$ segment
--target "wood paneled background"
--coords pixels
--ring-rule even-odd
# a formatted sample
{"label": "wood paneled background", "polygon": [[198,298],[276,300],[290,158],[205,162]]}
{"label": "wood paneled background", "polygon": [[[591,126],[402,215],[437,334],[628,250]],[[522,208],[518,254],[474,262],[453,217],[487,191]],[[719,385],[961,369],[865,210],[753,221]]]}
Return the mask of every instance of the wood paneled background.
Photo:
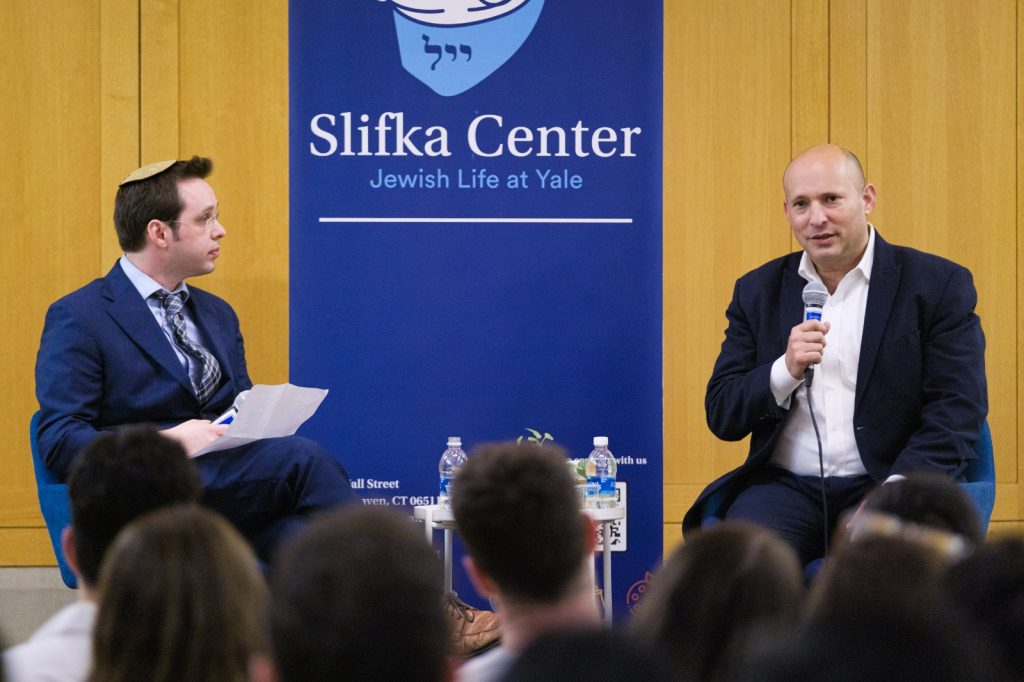
{"label": "wood paneled background", "polygon": [[[1020,532],[1024,527],[1018,444],[1024,401],[1017,337],[1024,332],[1024,285],[1018,277],[1024,209],[1017,176],[1024,179],[1024,109],[1021,34],[1024,0],[665,0],[664,360],[665,547],[678,543],[680,516],[704,484],[743,459],[745,444],[718,443],[705,427],[703,393],[725,326],[724,313],[735,277],[795,247],[782,213],[781,173],[793,153],[827,139],[858,152],[881,197],[873,221],[888,240],[948,255],[974,271],[988,344],[987,358],[999,486],[992,532]],[[119,255],[110,217],[117,181],[140,163],[198,153],[215,159],[214,185],[228,232],[217,271],[199,284],[231,300],[241,319],[252,377],[268,384],[287,380],[288,269],[287,2],[235,0],[36,0],[0,3],[0,26],[11,39],[0,43],[0,137],[5,143],[0,202],[8,214],[0,234],[0,307],[2,400],[0,408],[0,565],[50,565],[53,561],[38,510],[28,449],[27,422],[35,408],[33,366],[45,309],[55,298],[107,272]]]}
{"label": "wood paneled background", "polygon": [[250,375],[262,384],[287,381],[288,274],[287,1],[204,0],[34,0],[30,2],[0,2],[0,26],[11,39],[0,44],[0,134],[8,151],[1,170],[0,203],[14,219],[0,233],[3,284],[0,323],[7,350],[1,354],[3,391],[0,415],[0,472],[0,565],[53,565],[53,558],[38,509],[28,445],[28,421],[35,408],[33,366],[46,308],[56,298],[107,272],[120,255],[111,220],[117,182],[141,163],[200,154],[215,159],[211,181],[221,205],[221,217],[227,231],[216,273],[197,283],[231,301],[239,315],[246,342]]}
{"label": "wood paneled background", "polygon": [[665,2],[665,260],[664,264],[665,424],[665,548],[680,542],[679,520],[705,483],[743,461],[748,444],[718,442],[706,429],[703,407],[704,389],[726,325],[724,314],[736,277],[767,260],[797,248],[782,212],[781,175],[791,156],[812,144],[828,140],[856,151],[880,197],[872,221],[887,240],[942,254],[971,268],[979,294],[979,312],[987,339],[986,358],[998,485],[991,533],[1022,532],[1024,499],[1017,483],[1024,466],[1018,455],[1024,393],[1018,337],[1024,330],[1024,286],[1019,277],[1024,217],[1020,178],[1024,179],[1024,128],[1019,128],[1024,50],[1019,46],[1024,4],[1013,0],[764,0],[759,2],[671,1]]}

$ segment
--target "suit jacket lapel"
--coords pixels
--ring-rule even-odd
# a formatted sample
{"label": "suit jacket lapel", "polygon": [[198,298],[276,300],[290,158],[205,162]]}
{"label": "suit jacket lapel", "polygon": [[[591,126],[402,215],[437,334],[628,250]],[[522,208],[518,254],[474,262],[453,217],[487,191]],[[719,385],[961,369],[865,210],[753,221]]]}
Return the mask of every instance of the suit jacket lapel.
{"label": "suit jacket lapel", "polygon": [[144,353],[156,361],[190,393],[195,394],[191,382],[167,338],[154,318],[146,303],[124,273],[119,264],[115,264],[104,280],[107,286],[105,295],[109,301],[107,312],[114,321],[140,349]]}
{"label": "suit jacket lapel", "polygon": [[876,231],[875,242],[875,254],[868,294],[858,367],[855,402],[855,412],[859,407],[869,381],[896,295],[902,267],[894,259],[892,247],[887,244]]}

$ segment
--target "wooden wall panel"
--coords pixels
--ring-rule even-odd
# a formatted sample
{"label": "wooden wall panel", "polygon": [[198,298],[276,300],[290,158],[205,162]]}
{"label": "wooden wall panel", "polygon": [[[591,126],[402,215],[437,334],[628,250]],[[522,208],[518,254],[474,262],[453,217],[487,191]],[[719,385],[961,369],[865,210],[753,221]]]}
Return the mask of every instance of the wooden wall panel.
{"label": "wooden wall panel", "polygon": [[[790,156],[794,156],[801,151],[829,139],[829,61],[823,58],[829,51],[829,0],[793,0],[789,42],[791,54],[790,95],[792,108]],[[783,196],[781,185],[782,169],[777,172],[777,196],[780,206]],[[791,248],[795,250],[797,246],[795,239],[790,239]]]}
{"label": "wooden wall panel", "polygon": [[[180,9],[178,0],[139,0],[139,40],[137,48],[140,65],[139,79],[140,87],[139,115],[140,123],[140,165],[171,158],[180,158],[179,138],[180,120],[180,53],[181,49],[179,31]],[[190,49],[215,57],[219,51],[216,45],[196,45]]]}
{"label": "wooden wall panel", "polygon": [[0,23],[7,38],[0,43],[0,137],[4,142],[4,173],[0,188],[0,203],[7,213],[5,229],[0,230],[0,271],[4,280],[0,292],[0,335],[5,345],[0,357],[0,374],[3,378],[3,407],[0,413],[2,492],[0,496],[0,565],[35,563],[46,546],[23,539],[42,537],[30,530],[41,525],[29,451],[28,422],[36,407],[34,395],[34,365],[45,309],[59,295],[95,277],[99,253],[100,200],[96,190],[99,184],[100,75],[99,8],[96,3],[69,3],[54,1],[0,3]]}
{"label": "wooden wall panel", "polygon": [[665,3],[664,298],[664,367],[665,509],[666,537],[679,536],[680,517],[705,482],[743,460],[745,447],[716,440],[706,426],[703,405],[704,390],[726,325],[724,314],[735,279],[747,270],[790,249],[790,238],[781,207],[781,175],[791,153],[791,99],[790,4],[788,0],[754,3],[705,2]]}
{"label": "wooden wall panel", "polygon": [[1016,200],[1016,123],[1016,8],[1014,0],[968,3],[948,0],[874,2],[868,5],[866,171],[879,189],[879,204],[873,221],[887,239],[948,257],[972,269],[979,295],[978,311],[987,337],[986,365],[989,384],[990,412],[999,482],[1014,483],[1017,479],[1017,319],[1017,250],[1006,246],[1017,243]]}
{"label": "wooden wall panel", "polygon": [[113,224],[114,201],[118,183],[133,169],[141,165],[140,157],[139,6],[138,0],[102,0],[100,33],[101,59],[100,183],[98,189],[101,209],[99,219],[101,251],[98,274],[105,274],[121,254]]}
{"label": "wooden wall panel", "polygon": [[829,47],[828,51],[829,73],[829,141],[855,151],[859,156],[866,153],[867,135],[866,93],[867,89],[867,14],[866,0],[831,0],[829,11]]}
{"label": "wooden wall panel", "polygon": [[253,3],[247,0],[227,0],[215,3],[198,0],[181,0],[179,34],[180,79],[179,156],[199,154],[213,158],[216,167],[210,181],[220,201],[222,221],[227,230],[216,272],[195,282],[226,298],[238,313],[245,338],[250,376],[258,383],[281,383],[288,380],[288,59],[287,0]]}
{"label": "wooden wall panel", "polygon": [[[780,175],[791,154],[823,137],[859,151],[882,197],[874,219],[888,238],[951,256],[975,270],[988,344],[990,395],[1000,483],[993,534],[1019,532],[1024,523],[1023,462],[1017,455],[1024,405],[1020,368],[1024,365],[1024,282],[1016,275],[1024,255],[1024,125],[1024,68],[1024,0],[969,3],[948,0],[777,0],[729,2],[665,2],[665,426],[665,544],[678,543],[681,514],[704,484],[742,459],[747,446],[717,442],[704,425],[703,393],[725,324],[723,313],[736,276],[793,246],[780,207]],[[287,1],[109,0],[81,4],[39,0],[0,4],[0,24],[19,39],[0,44],[0,132],[8,147],[0,199],[14,217],[12,229],[0,231],[2,329],[9,348],[0,361],[6,400],[0,412],[0,436],[14,446],[0,452],[4,491],[0,499],[0,566],[48,562],[27,453],[27,420],[35,406],[32,371],[45,307],[60,295],[105,272],[119,254],[110,220],[116,183],[128,170],[145,161],[202,152],[217,162],[212,183],[221,201],[228,234],[217,272],[196,282],[230,299],[242,319],[254,380],[273,383],[287,379],[288,176],[287,171]]]}
{"label": "wooden wall panel", "polygon": [[[1024,0],[1017,0],[1017,22],[1016,27],[1017,45],[1016,62],[1017,122],[1015,151],[1016,155],[1016,247],[1017,263],[1014,286],[1016,293],[1016,360],[1018,370],[1016,374],[1016,393],[1012,396],[1001,396],[1007,400],[1015,398],[1016,408],[1017,439],[1015,445],[1017,493],[1015,497],[1017,508],[1016,520],[1024,520],[1024,487],[1018,484],[1024,477],[1024,457],[1020,456],[1021,432],[1024,427],[1024,381],[1021,370],[1024,366],[1024,317],[1024,279],[1019,275],[1024,259],[1024,240],[1020,237],[1024,229],[1024,95],[1024,68],[1021,68],[1024,63]],[[1024,523],[1019,523],[1018,527],[1024,530]],[[1010,282],[1003,282],[1002,286],[1010,286]],[[1005,475],[1009,472],[1004,468],[1001,474]],[[997,501],[1001,498],[997,490]]]}
{"label": "wooden wall panel", "polygon": [[[1023,224],[1024,131],[1018,127],[1024,119],[1024,78],[1017,64],[1024,64],[1024,0],[966,3],[955,0],[794,0],[790,3],[737,3],[721,8],[698,2],[666,3],[665,104],[665,552],[678,540],[678,520],[702,486],[740,460],[747,445],[716,443],[703,422],[703,391],[724,325],[708,324],[721,318],[733,278],[788,247],[770,240],[763,216],[773,217],[780,234],[786,231],[782,216],[767,210],[779,204],[778,177],[787,160],[758,145],[755,132],[774,131],[794,153],[823,138],[857,151],[881,199],[872,220],[889,240],[948,256],[973,270],[986,336],[991,412],[999,481],[993,533],[1015,532],[1024,517],[1024,493],[1017,484],[1024,467],[1017,454],[1024,409],[1024,387],[1019,377],[1024,358],[1017,339],[1024,337],[1024,285],[1017,276],[1024,249],[1018,235]],[[706,206],[736,205],[744,223],[740,245],[717,240],[705,227],[714,217]],[[789,131],[762,116],[776,109],[788,79]],[[740,7],[761,32],[747,32],[731,13]],[[754,88],[739,73],[763,83],[783,74],[771,89]],[[736,146],[728,159],[715,153],[724,139]],[[789,54],[767,56],[761,38]],[[727,38],[743,49],[723,49]],[[734,200],[737,186],[744,188],[742,199]],[[708,249],[716,250],[711,262],[704,257]],[[730,177],[735,186],[713,180]]]}

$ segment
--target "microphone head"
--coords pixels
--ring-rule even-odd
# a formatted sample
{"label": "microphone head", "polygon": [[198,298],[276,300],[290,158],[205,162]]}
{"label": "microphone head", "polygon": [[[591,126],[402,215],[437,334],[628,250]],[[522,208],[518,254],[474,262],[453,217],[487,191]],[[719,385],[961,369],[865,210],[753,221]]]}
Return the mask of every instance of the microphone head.
{"label": "microphone head", "polygon": [[249,390],[244,390],[238,394],[233,402],[232,408],[238,410],[247,397]]}
{"label": "microphone head", "polygon": [[816,281],[812,281],[807,283],[803,290],[802,295],[803,302],[806,306],[819,307],[823,307],[827,300],[829,294],[827,288],[821,283]]}

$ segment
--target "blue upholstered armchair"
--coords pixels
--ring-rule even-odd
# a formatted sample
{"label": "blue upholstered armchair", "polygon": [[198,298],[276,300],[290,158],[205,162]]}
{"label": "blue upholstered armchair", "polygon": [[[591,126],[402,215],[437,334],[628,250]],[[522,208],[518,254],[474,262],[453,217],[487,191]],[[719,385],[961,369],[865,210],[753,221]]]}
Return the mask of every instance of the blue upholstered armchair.
{"label": "blue upholstered armchair", "polygon": [[63,555],[61,544],[61,536],[63,529],[71,523],[70,506],[66,484],[59,482],[54,474],[47,469],[38,452],[36,433],[40,413],[36,412],[32,417],[30,423],[30,442],[40,508],[44,519],[63,581],[70,588],[77,588],[77,579]]}

